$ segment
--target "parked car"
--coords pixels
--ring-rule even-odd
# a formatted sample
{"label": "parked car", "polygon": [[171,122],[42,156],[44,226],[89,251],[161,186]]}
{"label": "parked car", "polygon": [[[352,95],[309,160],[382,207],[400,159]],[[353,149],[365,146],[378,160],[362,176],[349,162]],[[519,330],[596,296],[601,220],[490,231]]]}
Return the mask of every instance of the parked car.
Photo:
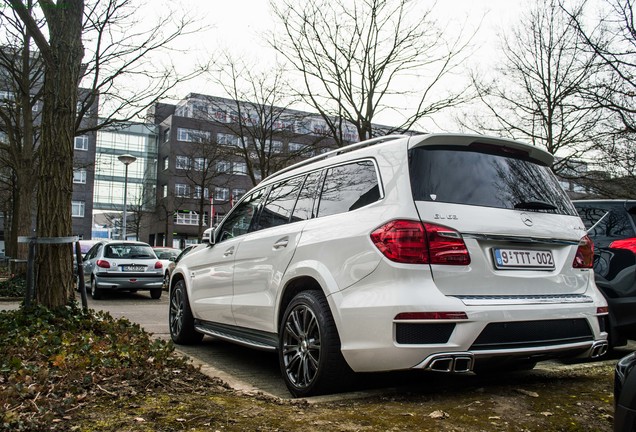
{"label": "parked car", "polygon": [[636,431],[636,351],[620,360],[617,364],[615,370],[614,393],[615,412],[614,415],[614,432],[631,432]]}
{"label": "parked car", "polygon": [[158,258],[161,262],[163,266],[164,271],[163,288],[167,289],[169,285],[170,273],[170,266],[181,252],[180,249],[165,247],[153,247],[153,249]]}
{"label": "parked car", "polygon": [[104,291],[113,290],[126,290],[130,291],[149,290],[152,298],[157,299],[161,298],[164,272],[162,263],[158,259],[153,250],[147,243],[131,241],[100,241],[92,247],[86,255],[83,262],[84,278],[93,299],[98,299],[102,297]]}
{"label": "parked car", "polygon": [[628,339],[636,339],[636,200],[581,200],[574,203],[594,244],[594,267],[596,284],[607,300],[609,309],[609,338],[610,346],[621,346],[626,344]]}
{"label": "parked car", "polygon": [[172,340],[179,344],[198,343],[205,334],[263,350],[277,351],[281,372],[290,393],[299,397],[341,390],[355,372],[419,369],[463,373],[533,367],[537,361],[562,357],[598,357],[606,351],[607,303],[594,284],[592,244],[577,213],[549,167],[554,157],[536,147],[505,139],[467,135],[383,136],[345,147],[293,165],[270,176],[245,195],[222,220],[205,245],[181,259],[171,276],[169,322]]}
{"label": "parked car", "polygon": [[167,271],[168,275],[167,282],[164,278],[164,289],[168,289],[170,280],[170,276],[172,273],[177,263],[187,254],[195,248],[199,244],[192,244],[185,247],[178,255],[175,259],[170,261],[168,265],[168,269]]}

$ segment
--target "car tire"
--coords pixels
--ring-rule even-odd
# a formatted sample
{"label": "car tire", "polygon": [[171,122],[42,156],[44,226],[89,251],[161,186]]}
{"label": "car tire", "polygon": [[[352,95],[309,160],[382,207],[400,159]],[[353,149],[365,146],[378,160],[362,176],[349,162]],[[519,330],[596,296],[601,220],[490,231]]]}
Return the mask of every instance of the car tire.
{"label": "car tire", "polygon": [[204,334],[197,332],[194,328],[194,320],[190,306],[184,281],[178,281],[170,292],[169,317],[169,328],[172,341],[178,344],[187,345],[195,344],[201,342]]}
{"label": "car tire", "polygon": [[339,336],[326,299],[320,291],[303,291],[296,295],[286,308],[279,332],[279,363],[282,375],[289,390],[295,397],[303,397],[333,392],[344,389],[353,377],[353,373],[342,355]]}
{"label": "car tire", "polygon": [[90,286],[91,290],[91,295],[92,299],[97,300],[101,299],[102,297],[102,289],[98,288],[96,282],[97,281],[93,278],[92,277]]}
{"label": "car tire", "polygon": [[167,271],[164,276],[163,283],[162,289],[167,290],[169,289],[170,278],[170,275]]}
{"label": "car tire", "polygon": [[154,289],[151,289],[150,291],[150,295],[152,299],[160,299],[162,295],[163,288],[158,288]]}

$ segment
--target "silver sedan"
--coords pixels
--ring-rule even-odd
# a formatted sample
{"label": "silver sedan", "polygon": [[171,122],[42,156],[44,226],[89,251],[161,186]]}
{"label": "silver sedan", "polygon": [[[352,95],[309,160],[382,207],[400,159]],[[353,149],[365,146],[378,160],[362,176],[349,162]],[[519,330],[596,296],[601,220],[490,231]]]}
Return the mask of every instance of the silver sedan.
{"label": "silver sedan", "polygon": [[157,299],[161,298],[164,270],[163,265],[153,250],[147,243],[131,241],[100,241],[89,250],[83,261],[84,277],[93,299],[98,299],[102,297],[104,291],[111,290],[126,290],[134,292],[138,290],[149,290],[152,298]]}

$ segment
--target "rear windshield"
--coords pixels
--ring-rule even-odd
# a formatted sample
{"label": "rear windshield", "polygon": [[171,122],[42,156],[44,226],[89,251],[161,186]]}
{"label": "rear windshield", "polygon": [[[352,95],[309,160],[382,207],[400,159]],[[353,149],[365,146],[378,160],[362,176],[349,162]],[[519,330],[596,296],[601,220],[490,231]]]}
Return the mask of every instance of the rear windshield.
{"label": "rear windshield", "polygon": [[530,159],[524,154],[507,154],[495,148],[480,148],[449,146],[428,146],[411,149],[409,153],[409,169],[413,196],[416,201],[440,202],[529,211],[545,212],[568,215],[577,215],[576,211],[549,167]]}
{"label": "rear windshield", "polygon": [[112,243],[105,246],[104,258],[156,258],[156,255],[150,246]]}

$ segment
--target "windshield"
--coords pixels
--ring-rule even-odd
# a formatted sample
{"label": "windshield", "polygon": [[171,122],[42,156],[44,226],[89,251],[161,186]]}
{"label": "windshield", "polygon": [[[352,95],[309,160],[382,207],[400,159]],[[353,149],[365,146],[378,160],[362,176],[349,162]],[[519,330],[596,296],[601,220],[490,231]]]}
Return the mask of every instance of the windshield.
{"label": "windshield", "polygon": [[509,153],[494,146],[490,149],[452,146],[430,146],[411,149],[409,153],[409,169],[413,196],[416,201],[431,201],[510,209],[524,210],[577,216],[576,211],[549,167],[530,159],[523,153]]}

